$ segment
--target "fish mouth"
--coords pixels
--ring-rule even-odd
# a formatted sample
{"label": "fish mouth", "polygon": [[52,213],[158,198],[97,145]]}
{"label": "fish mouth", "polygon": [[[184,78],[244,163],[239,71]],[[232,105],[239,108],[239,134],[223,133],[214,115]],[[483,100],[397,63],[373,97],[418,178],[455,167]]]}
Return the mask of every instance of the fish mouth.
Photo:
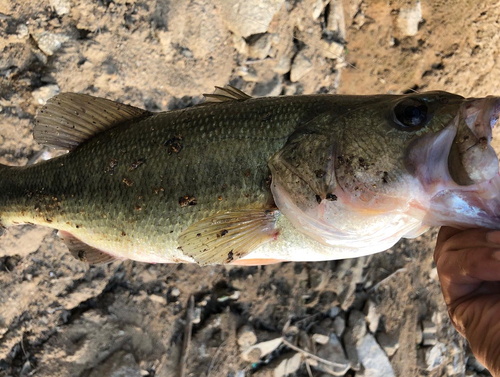
{"label": "fish mouth", "polygon": [[478,99],[473,98],[467,99],[461,107],[454,121],[456,133],[448,155],[448,166],[449,174],[454,183],[460,186],[470,186],[483,184],[499,176],[499,163],[497,154],[491,143],[493,136],[493,129],[498,124],[500,113],[500,97],[489,97]]}

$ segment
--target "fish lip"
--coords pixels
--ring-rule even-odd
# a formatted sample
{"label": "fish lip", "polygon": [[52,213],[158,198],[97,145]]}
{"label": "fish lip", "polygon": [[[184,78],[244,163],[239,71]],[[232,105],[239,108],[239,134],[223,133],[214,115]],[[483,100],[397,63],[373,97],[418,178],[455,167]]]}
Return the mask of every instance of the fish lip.
{"label": "fish lip", "polygon": [[451,177],[456,184],[460,186],[470,186],[489,181],[498,175],[498,154],[491,145],[493,127],[497,126],[500,115],[500,97],[489,96],[485,98],[470,98],[466,99],[460,108],[458,114],[457,132],[448,159],[448,165]]}

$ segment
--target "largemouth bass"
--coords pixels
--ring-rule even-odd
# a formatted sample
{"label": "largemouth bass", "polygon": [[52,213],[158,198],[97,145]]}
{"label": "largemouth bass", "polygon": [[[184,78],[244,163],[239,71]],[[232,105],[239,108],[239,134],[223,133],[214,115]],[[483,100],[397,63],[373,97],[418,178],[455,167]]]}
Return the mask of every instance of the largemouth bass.
{"label": "largemouth bass", "polygon": [[500,179],[497,156],[491,145],[492,132],[500,113],[500,98],[468,99],[445,92],[399,95],[351,96],[335,95],[309,95],[285,97],[253,98],[232,87],[218,88],[204,104],[181,110],[154,113],[89,95],[67,93],[54,96],[37,114],[34,135],[37,141],[51,147],[69,150],[67,154],[27,167],[0,166],[0,224],[7,226],[25,222],[56,228],[75,258],[94,264],[108,262],[116,258],[150,262],[195,262],[201,264],[260,264],[281,261],[314,261],[354,257],[382,251],[394,245],[400,238],[418,236],[433,225],[500,228]]}

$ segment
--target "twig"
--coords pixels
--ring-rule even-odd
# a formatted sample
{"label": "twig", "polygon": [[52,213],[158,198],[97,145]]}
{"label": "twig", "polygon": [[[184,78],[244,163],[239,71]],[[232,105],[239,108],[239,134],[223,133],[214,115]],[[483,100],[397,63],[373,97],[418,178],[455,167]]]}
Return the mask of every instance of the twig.
{"label": "twig", "polygon": [[383,279],[368,290],[369,293],[377,289],[383,284],[390,279],[396,275],[402,272],[406,272],[408,270],[405,268],[400,268],[385,278]]}
{"label": "twig", "polygon": [[207,375],[207,377],[210,377],[211,373],[212,370],[215,363],[223,346],[225,345],[226,341],[223,341],[218,347],[214,355],[211,360],[208,370]]}
{"label": "twig", "polygon": [[346,365],[330,361],[319,357],[294,345],[286,340],[286,339],[282,338],[282,342],[288,347],[296,351],[301,353],[306,356],[314,360],[318,361],[327,365],[335,367],[344,368],[345,366]]}
{"label": "twig", "polygon": [[310,365],[308,361],[306,359],[305,363],[306,369],[308,373],[309,377],[313,377],[312,371]]}
{"label": "twig", "polygon": [[188,357],[191,340],[192,331],[193,323],[194,301],[194,296],[190,296],[187,310],[186,321],[186,325],[184,335],[184,341],[180,361],[179,373],[179,377],[185,377],[186,369],[187,357]]}

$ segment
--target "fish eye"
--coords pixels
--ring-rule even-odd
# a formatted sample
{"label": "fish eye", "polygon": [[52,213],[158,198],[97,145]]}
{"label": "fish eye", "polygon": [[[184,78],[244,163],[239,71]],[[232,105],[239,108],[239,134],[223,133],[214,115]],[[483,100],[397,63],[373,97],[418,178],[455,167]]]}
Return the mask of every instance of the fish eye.
{"label": "fish eye", "polygon": [[411,98],[407,98],[397,103],[393,110],[393,119],[396,124],[405,130],[412,131],[416,129],[420,128],[426,125],[430,119],[427,105],[423,101]]}

